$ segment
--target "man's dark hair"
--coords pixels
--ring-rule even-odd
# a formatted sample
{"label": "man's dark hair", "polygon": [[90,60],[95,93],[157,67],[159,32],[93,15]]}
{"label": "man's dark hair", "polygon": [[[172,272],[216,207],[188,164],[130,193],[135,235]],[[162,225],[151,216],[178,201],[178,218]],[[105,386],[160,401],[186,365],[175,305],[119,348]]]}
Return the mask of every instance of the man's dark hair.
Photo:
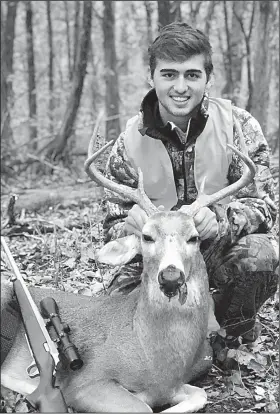
{"label": "man's dark hair", "polygon": [[179,22],[174,22],[165,26],[161,29],[158,37],[154,41],[148,49],[149,57],[149,61],[151,76],[153,79],[154,72],[158,59],[183,62],[191,56],[203,54],[205,59],[205,69],[208,81],[210,75],[213,70],[212,57],[212,48],[206,36],[200,30],[196,29],[185,23]]}

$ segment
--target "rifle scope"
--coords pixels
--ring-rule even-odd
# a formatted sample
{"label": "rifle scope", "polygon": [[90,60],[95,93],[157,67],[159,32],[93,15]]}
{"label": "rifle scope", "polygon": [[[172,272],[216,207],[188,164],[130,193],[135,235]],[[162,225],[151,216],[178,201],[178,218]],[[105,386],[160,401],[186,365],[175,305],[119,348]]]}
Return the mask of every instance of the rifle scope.
{"label": "rifle scope", "polygon": [[72,344],[68,336],[70,332],[70,328],[68,324],[63,323],[59,315],[59,309],[57,304],[55,300],[51,297],[47,297],[42,299],[40,303],[41,313],[44,318],[49,320],[46,325],[47,328],[49,328],[49,333],[53,341],[57,343],[59,353],[61,357],[63,363],[67,365],[72,370],[78,370],[83,366],[83,362],[79,355],[78,351],[74,344]]}

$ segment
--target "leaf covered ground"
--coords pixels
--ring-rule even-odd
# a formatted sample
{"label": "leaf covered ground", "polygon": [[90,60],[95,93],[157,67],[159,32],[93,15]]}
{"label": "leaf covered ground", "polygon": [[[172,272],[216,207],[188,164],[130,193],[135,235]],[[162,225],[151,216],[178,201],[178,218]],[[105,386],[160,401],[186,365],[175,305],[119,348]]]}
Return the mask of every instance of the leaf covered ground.
{"label": "leaf covered ground", "polygon": [[[114,274],[114,269],[105,268],[95,262],[95,251],[102,243],[102,222],[105,212],[105,207],[101,200],[96,200],[87,191],[87,196],[65,202],[61,201],[52,205],[39,205],[35,211],[27,211],[16,216],[18,221],[27,225],[6,240],[27,284],[40,287],[49,287],[83,295],[94,296],[106,294],[106,290]],[[242,344],[236,349],[228,349],[223,342],[222,333],[214,339],[218,345],[215,360],[211,370],[207,376],[195,384],[205,388],[208,396],[208,403],[202,412],[211,413],[240,412],[279,412],[279,350],[279,298],[277,294],[264,305],[259,314],[261,333],[258,339],[251,346]],[[4,188],[6,194],[15,193],[27,187],[51,189],[55,184],[61,186],[77,185],[77,175],[72,176],[59,170],[51,179],[47,176],[36,177],[36,185],[26,177],[16,181],[10,180]],[[28,411],[22,396],[8,390],[2,390],[1,412],[19,412]],[[2,270],[7,271],[6,267],[1,260]],[[81,186],[84,181],[79,178]],[[2,217],[2,225],[6,218]],[[26,232],[26,228],[34,230]]]}

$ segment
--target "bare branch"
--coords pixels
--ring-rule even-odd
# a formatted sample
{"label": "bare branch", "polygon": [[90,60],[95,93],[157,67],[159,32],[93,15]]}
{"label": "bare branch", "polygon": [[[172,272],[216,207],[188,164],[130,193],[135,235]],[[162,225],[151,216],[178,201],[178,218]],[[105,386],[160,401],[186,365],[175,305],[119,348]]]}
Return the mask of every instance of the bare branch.
{"label": "bare branch", "polygon": [[254,17],[255,13],[255,2],[253,2],[253,6],[250,22],[250,27],[248,37],[249,38],[251,37],[253,26]]}

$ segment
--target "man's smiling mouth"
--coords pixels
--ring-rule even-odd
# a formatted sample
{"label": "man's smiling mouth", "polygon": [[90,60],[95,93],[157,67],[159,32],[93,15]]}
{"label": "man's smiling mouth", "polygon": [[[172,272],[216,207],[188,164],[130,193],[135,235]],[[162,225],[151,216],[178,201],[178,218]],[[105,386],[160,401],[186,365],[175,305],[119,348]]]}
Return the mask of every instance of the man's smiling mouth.
{"label": "man's smiling mouth", "polygon": [[186,97],[172,96],[171,98],[176,102],[181,102],[179,103],[183,102],[187,102],[190,98],[191,97]]}

